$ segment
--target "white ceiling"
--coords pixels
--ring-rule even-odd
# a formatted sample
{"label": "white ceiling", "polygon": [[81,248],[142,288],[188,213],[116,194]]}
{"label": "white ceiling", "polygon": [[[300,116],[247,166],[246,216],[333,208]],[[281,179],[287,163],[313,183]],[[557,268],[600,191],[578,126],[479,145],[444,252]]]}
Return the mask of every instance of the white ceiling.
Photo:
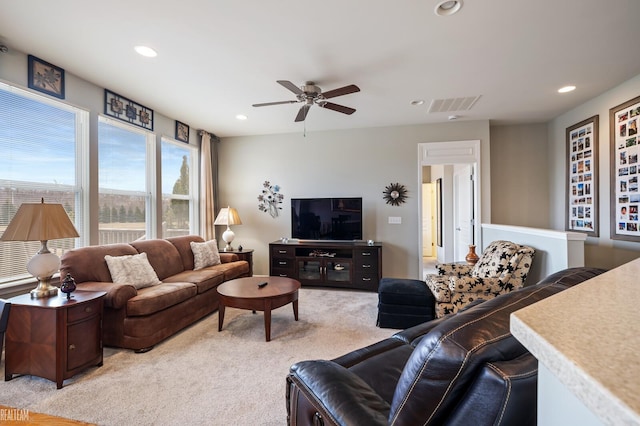
{"label": "white ceiling", "polygon": [[[454,113],[461,120],[489,120],[493,123],[543,123],[640,73],[640,0],[464,0],[464,7],[454,16],[440,17],[433,12],[438,0],[181,0],[114,0],[99,2],[83,0],[0,0],[0,42],[13,49],[37,56],[99,86],[104,87],[168,116],[223,137],[241,135],[280,133],[307,131],[445,122]],[[357,109],[351,116],[313,106],[305,123],[293,123],[300,104],[254,108],[251,104],[294,99],[293,94],[275,82],[287,79],[298,85],[312,80],[325,91],[351,84],[359,85],[361,92],[335,98],[331,101]],[[431,100],[470,96],[482,96],[469,111],[426,113]],[[132,48],[142,43],[156,49],[159,55],[151,60],[137,55]],[[555,90],[566,84],[576,85],[578,90],[561,96]],[[413,99],[424,99],[425,105],[410,106]],[[239,112],[248,116],[246,122],[234,119]]]}

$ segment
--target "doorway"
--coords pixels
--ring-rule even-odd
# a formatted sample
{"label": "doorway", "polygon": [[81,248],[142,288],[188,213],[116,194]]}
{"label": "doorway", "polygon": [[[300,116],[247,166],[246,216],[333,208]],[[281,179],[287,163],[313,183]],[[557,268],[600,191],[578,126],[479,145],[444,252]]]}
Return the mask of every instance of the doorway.
{"label": "doorway", "polygon": [[[464,261],[469,244],[480,244],[480,227],[475,225],[480,223],[481,202],[480,191],[480,140],[440,142],[419,144],[419,178],[424,191],[420,191],[419,214],[420,222],[419,252],[421,257],[419,276],[424,277],[425,272],[434,273],[426,270],[426,266],[435,262],[447,262]],[[441,192],[438,200],[425,190],[425,185],[433,185],[436,181],[440,182]],[[440,235],[430,254],[427,240],[436,241],[436,235]],[[434,223],[431,218],[435,216],[438,209],[442,214]],[[431,221],[431,225],[427,225],[425,221]],[[430,202],[424,201],[429,196]],[[429,228],[432,232],[427,235]]]}
{"label": "doorway", "polygon": [[468,253],[469,245],[474,244],[473,230],[474,226],[473,197],[473,168],[471,164],[462,164],[460,165],[454,165],[454,182],[453,189],[454,211],[454,261],[463,261]]}

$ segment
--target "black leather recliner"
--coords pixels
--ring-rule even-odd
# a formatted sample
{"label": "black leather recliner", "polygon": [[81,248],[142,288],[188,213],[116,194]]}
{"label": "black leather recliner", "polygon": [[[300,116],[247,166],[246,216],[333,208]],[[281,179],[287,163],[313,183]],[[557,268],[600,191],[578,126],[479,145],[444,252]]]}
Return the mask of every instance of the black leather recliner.
{"label": "black leather recliner", "polygon": [[526,287],[485,302],[477,302],[461,311],[402,331],[389,338],[330,361],[322,360],[302,361],[293,365],[287,378],[286,398],[289,425],[512,425],[536,425],[537,360],[510,334],[509,323],[511,313],[604,272],[595,268],[570,268],[551,275],[534,286]]}

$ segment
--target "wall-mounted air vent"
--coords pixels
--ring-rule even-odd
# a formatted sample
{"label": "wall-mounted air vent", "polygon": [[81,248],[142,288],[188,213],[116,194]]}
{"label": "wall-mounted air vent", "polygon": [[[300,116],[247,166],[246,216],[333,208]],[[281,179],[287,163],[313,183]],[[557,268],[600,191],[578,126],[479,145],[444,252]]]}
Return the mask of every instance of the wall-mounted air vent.
{"label": "wall-mounted air vent", "polygon": [[447,112],[467,111],[471,109],[478,100],[480,99],[481,95],[476,96],[468,97],[453,98],[441,99],[436,99],[432,100],[430,104],[428,109],[428,113]]}

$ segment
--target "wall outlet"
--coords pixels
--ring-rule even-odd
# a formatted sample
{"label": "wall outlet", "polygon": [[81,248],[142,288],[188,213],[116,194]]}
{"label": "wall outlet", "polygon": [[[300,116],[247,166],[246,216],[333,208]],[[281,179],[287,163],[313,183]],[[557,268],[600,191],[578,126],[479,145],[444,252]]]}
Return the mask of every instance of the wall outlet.
{"label": "wall outlet", "polygon": [[389,216],[388,219],[388,223],[391,224],[401,224],[402,222],[402,218],[400,217]]}

